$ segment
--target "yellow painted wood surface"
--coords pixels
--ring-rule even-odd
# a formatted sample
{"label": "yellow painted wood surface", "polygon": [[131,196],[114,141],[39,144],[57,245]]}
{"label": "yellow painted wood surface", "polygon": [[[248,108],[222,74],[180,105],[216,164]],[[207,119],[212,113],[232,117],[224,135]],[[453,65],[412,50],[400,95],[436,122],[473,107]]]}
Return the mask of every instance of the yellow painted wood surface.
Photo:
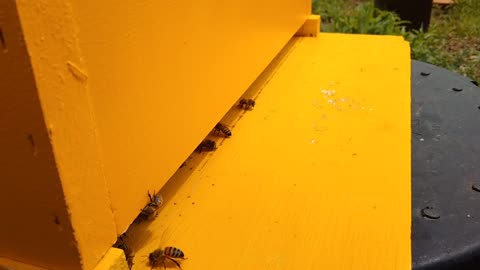
{"label": "yellow painted wood surface", "polygon": [[98,265],[96,266],[94,270],[129,270],[127,263],[125,259],[125,255],[123,250],[115,248],[110,248],[104,257]]}
{"label": "yellow painted wood surface", "polygon": [[0,258],[0,270],[26,270],[47,270],[47,268],[43,268],[31,265],[32,264],[27,264],[9,259],[1,257]]}
{"label": "yellow painted wood surface", "polygon": [[150,269],[145,256],[159,247],[174,246],[183,250],[188,260],[182,261],[182,269],[367,269],[372,270],[411,269],[410,231],[411,205],[410,182],[410,66],[409,44],[400,37],[331,34],[321,34],[316,38],[295,38],[279,58],[244,96],[256,98],[256,105],[253,111],[244,112],[234,107],[224,121],[233,127],[233,136],[227,139],[215,138],[220,147],[213,153],[194,154],[161,191],[166,201],[157,218],[151,222],[132,227],[127,240],[136,253],[134,269]]}
{"label": "yellow painted wood surface", "polygon": [[[37,269],[25,267],[21,262],[42,266],[46,268],[79,269],[80,265],[78,248],[75,244],[75,238],[62,187],[62,183],[56,166],[55,155],[51,142],[51,133],[45,124],[40,101],[37,92],[37,86],[22,31],[21,24],[16,8],[15,1],[0,1],[0,30],[2,37],[0,48],[0,256],[11,260],[0,259],[0,270],[7,266],[17,269]],[[101,207],[101,201],[97,201],[97,205]]]}
{"label": "yellow painted wood surface", "polygon": [[295,35],[296,36],[311,37],[316,37],[320,32],[321,17],[318,15],[310,15],[304,23],[300,28]]}
{"label": "yellow painted wood surface", "polygon": [[[10,20],[2,21],[1,29],[0,56],[7,55],[8,62],[2,62],[1,72],[15,61],[24,60],[23,73],[31,76],[24,82],[15,78],[21,87],[28,86],[28,92],[14,91],[15,82],[8,84],[13,93],[28,93],[36,110],[26,124],[37,124],[36,129],[15,130],[22,134],[7,150],[13,152],[17,144],[31,159],[32,151],[28,134],[32,133],[36,143],[41,141],[45,156],[54,160],[43,159],[44,164],[36,163],[15,164],[3,175],[10,176],[21,170],[25,176],[18,177],[2,191],[18,197],[10,200],[11,195],[3,196],[3,201],[20,202],[16,208],[10,204],[7,213],[11,220],[0,227],[6,234],[15,226],[17,233],[8,235],[8,245],[0,247],[0,256],[53,269],[92,269],[114,243],[117,235],[125,230],[146,203],[145,193],[160,188],[214,125],[263,70],[310,14],[310,1],[280,0],[229,2],[208,1],[194,2],[164,1],[139,1],[20,0],[2,2],[1,16],[18,16],[15,26]],[[39,233],[29,232],[32,216],[39,221]],[[6,106],[9,114],[19,113],[26,119],[30,114]],[[30,216],[24,214],[32,204],[41,209]],[[22,50],[21,58],[12,53],[15,47]],[[43,174],[35,174],[34,166],[40,166]],[[26,237],[35,244],[30,247]],[[20,192],[25,186],[28,190],[24,193]],[[0,103],[10,105],[10,100]],[[11,158],[7,153],[2,159]],[[51,240],[51,246],[44,247]]]}
{"label": "yellow painted wood surface", "polygon": [[84,61],[82,68],[88,76],[88,84],[103,156],[105,176],[107,181],[118,233],[123,232],[146,203],[145,196],[147,191],[159,190],[206,135],[264,69],[302,24],[310,13],[311,1],[299,0],[193,1],[122,1],[70,0],[77,24],[79,43]]}

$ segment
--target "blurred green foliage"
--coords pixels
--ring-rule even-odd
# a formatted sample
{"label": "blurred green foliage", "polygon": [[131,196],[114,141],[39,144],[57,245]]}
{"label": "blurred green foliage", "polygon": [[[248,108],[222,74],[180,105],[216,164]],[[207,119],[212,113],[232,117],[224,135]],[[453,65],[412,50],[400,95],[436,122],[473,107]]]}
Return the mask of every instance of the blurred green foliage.
{"label": "blurred green foliage", "polygon": [[477,80],[480,80],[480,0],[460,0],[455,4],[445,8],[434,7],[429,31],[425,32],[417,30],[409,31],[405,30],[406,21],[403,21],[394,13],[376,9],[371,1],[351,0],[312,0],[312,7],[313,13],[322,15],[322,31],[331,32],[388,35],[401,35],[411,44],[411,55],[413,59],[423,61],[446,68]]}

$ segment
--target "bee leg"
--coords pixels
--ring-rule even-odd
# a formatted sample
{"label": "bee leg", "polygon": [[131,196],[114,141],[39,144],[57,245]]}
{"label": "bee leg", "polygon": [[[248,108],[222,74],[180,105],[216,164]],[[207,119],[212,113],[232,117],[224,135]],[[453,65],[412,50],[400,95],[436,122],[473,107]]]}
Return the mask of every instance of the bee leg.
{"label": "bee leg", "polygon": [[168,257],[166,258],[174,262],[178,267],[178,268],[182,270],[182,269],[179,263],[173,259],[172,258],[168,258]]}
{"label": "bee leg", "polygon": [[154,197],[151,195],[149,191],[148,190],[148,195],[150,202],[153,202],[154,201]]}

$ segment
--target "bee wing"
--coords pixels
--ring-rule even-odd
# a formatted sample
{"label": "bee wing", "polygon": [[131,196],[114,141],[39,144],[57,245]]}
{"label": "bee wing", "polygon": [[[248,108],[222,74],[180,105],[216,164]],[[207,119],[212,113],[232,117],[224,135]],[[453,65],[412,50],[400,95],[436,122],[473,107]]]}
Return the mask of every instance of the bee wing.
{"label": "bee wing", "polygon": [[158,207],[162,205],[164,201],[164,200],[162,195],[154,195],[155,203]]}
{"label": "bee wing", "polygon": [[160,248],[164,249],[164,248],[169,246],[171,247],[175,247],[177,243],[176,243],[175,239],[178,238],[174,235],[177,235],[177,230],[178,232],[179,228],[175,226],[166,225],[168,226],[164,229],[159,238],[159,242],[157,246]]}

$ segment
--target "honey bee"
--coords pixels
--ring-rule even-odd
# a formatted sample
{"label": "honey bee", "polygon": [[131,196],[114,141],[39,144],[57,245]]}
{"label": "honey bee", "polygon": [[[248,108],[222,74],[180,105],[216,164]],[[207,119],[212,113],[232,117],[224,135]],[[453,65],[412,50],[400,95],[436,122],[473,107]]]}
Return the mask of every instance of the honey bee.
{"label": "honey bee", "polygon": [[155,194],[155,190],[153,194],[153,195],[148,192],[149,202],[141,211],[137,218],[136,217],[135,223],[140,223],[140,222],[148,220],[154,217],[156,217],[158,208],[163,202],[163,198],[160,196]]}
{"label": "honey bee", "polygon": [[180,259],[184,260],[184,253],[179,249],[175,247],[165,247],[165,249],[160,249],[162,248],[157,249],[150,253],[148,257],[150,266],[152,266],[152,269],[160,265],[161,264],[163,264],[164,268],[165,269],[166,269],[165,260],[167,259],[175,263],[178,268],[181,269],[180,263],[175,260],[176,259]]}
{"label": "honey bee", "polygon": [[132,269],[134,263],[133,262],[134,254],[131,248],[125,243],[124,236],[126,234],[121,234],[123,235],[119,236],[116,242],[113,246],[113,247],[121,249],[124,251],[125,256],[129,269]]}
{"label": "honey bee", "polygon": [[249,110],[253,109],[253,108],[255,105],[255,100],[251,99],[241,99],[239,103],[239,105],[242,109]]}
{"label": "honey bee", "polygon": [[230,129],[226,126],[220,123],[219,123],[215,126],[214,131],[216,133],[221,133],[227,137],[233,136],[232,135],[232,133]]}
{"label": "honey bee", "polygon": [[215,141],[209,140],[203,140],[197,148],[196,150],[199,152],[205,151],[212,152],[210,151],[215,151],[217,148]]}

